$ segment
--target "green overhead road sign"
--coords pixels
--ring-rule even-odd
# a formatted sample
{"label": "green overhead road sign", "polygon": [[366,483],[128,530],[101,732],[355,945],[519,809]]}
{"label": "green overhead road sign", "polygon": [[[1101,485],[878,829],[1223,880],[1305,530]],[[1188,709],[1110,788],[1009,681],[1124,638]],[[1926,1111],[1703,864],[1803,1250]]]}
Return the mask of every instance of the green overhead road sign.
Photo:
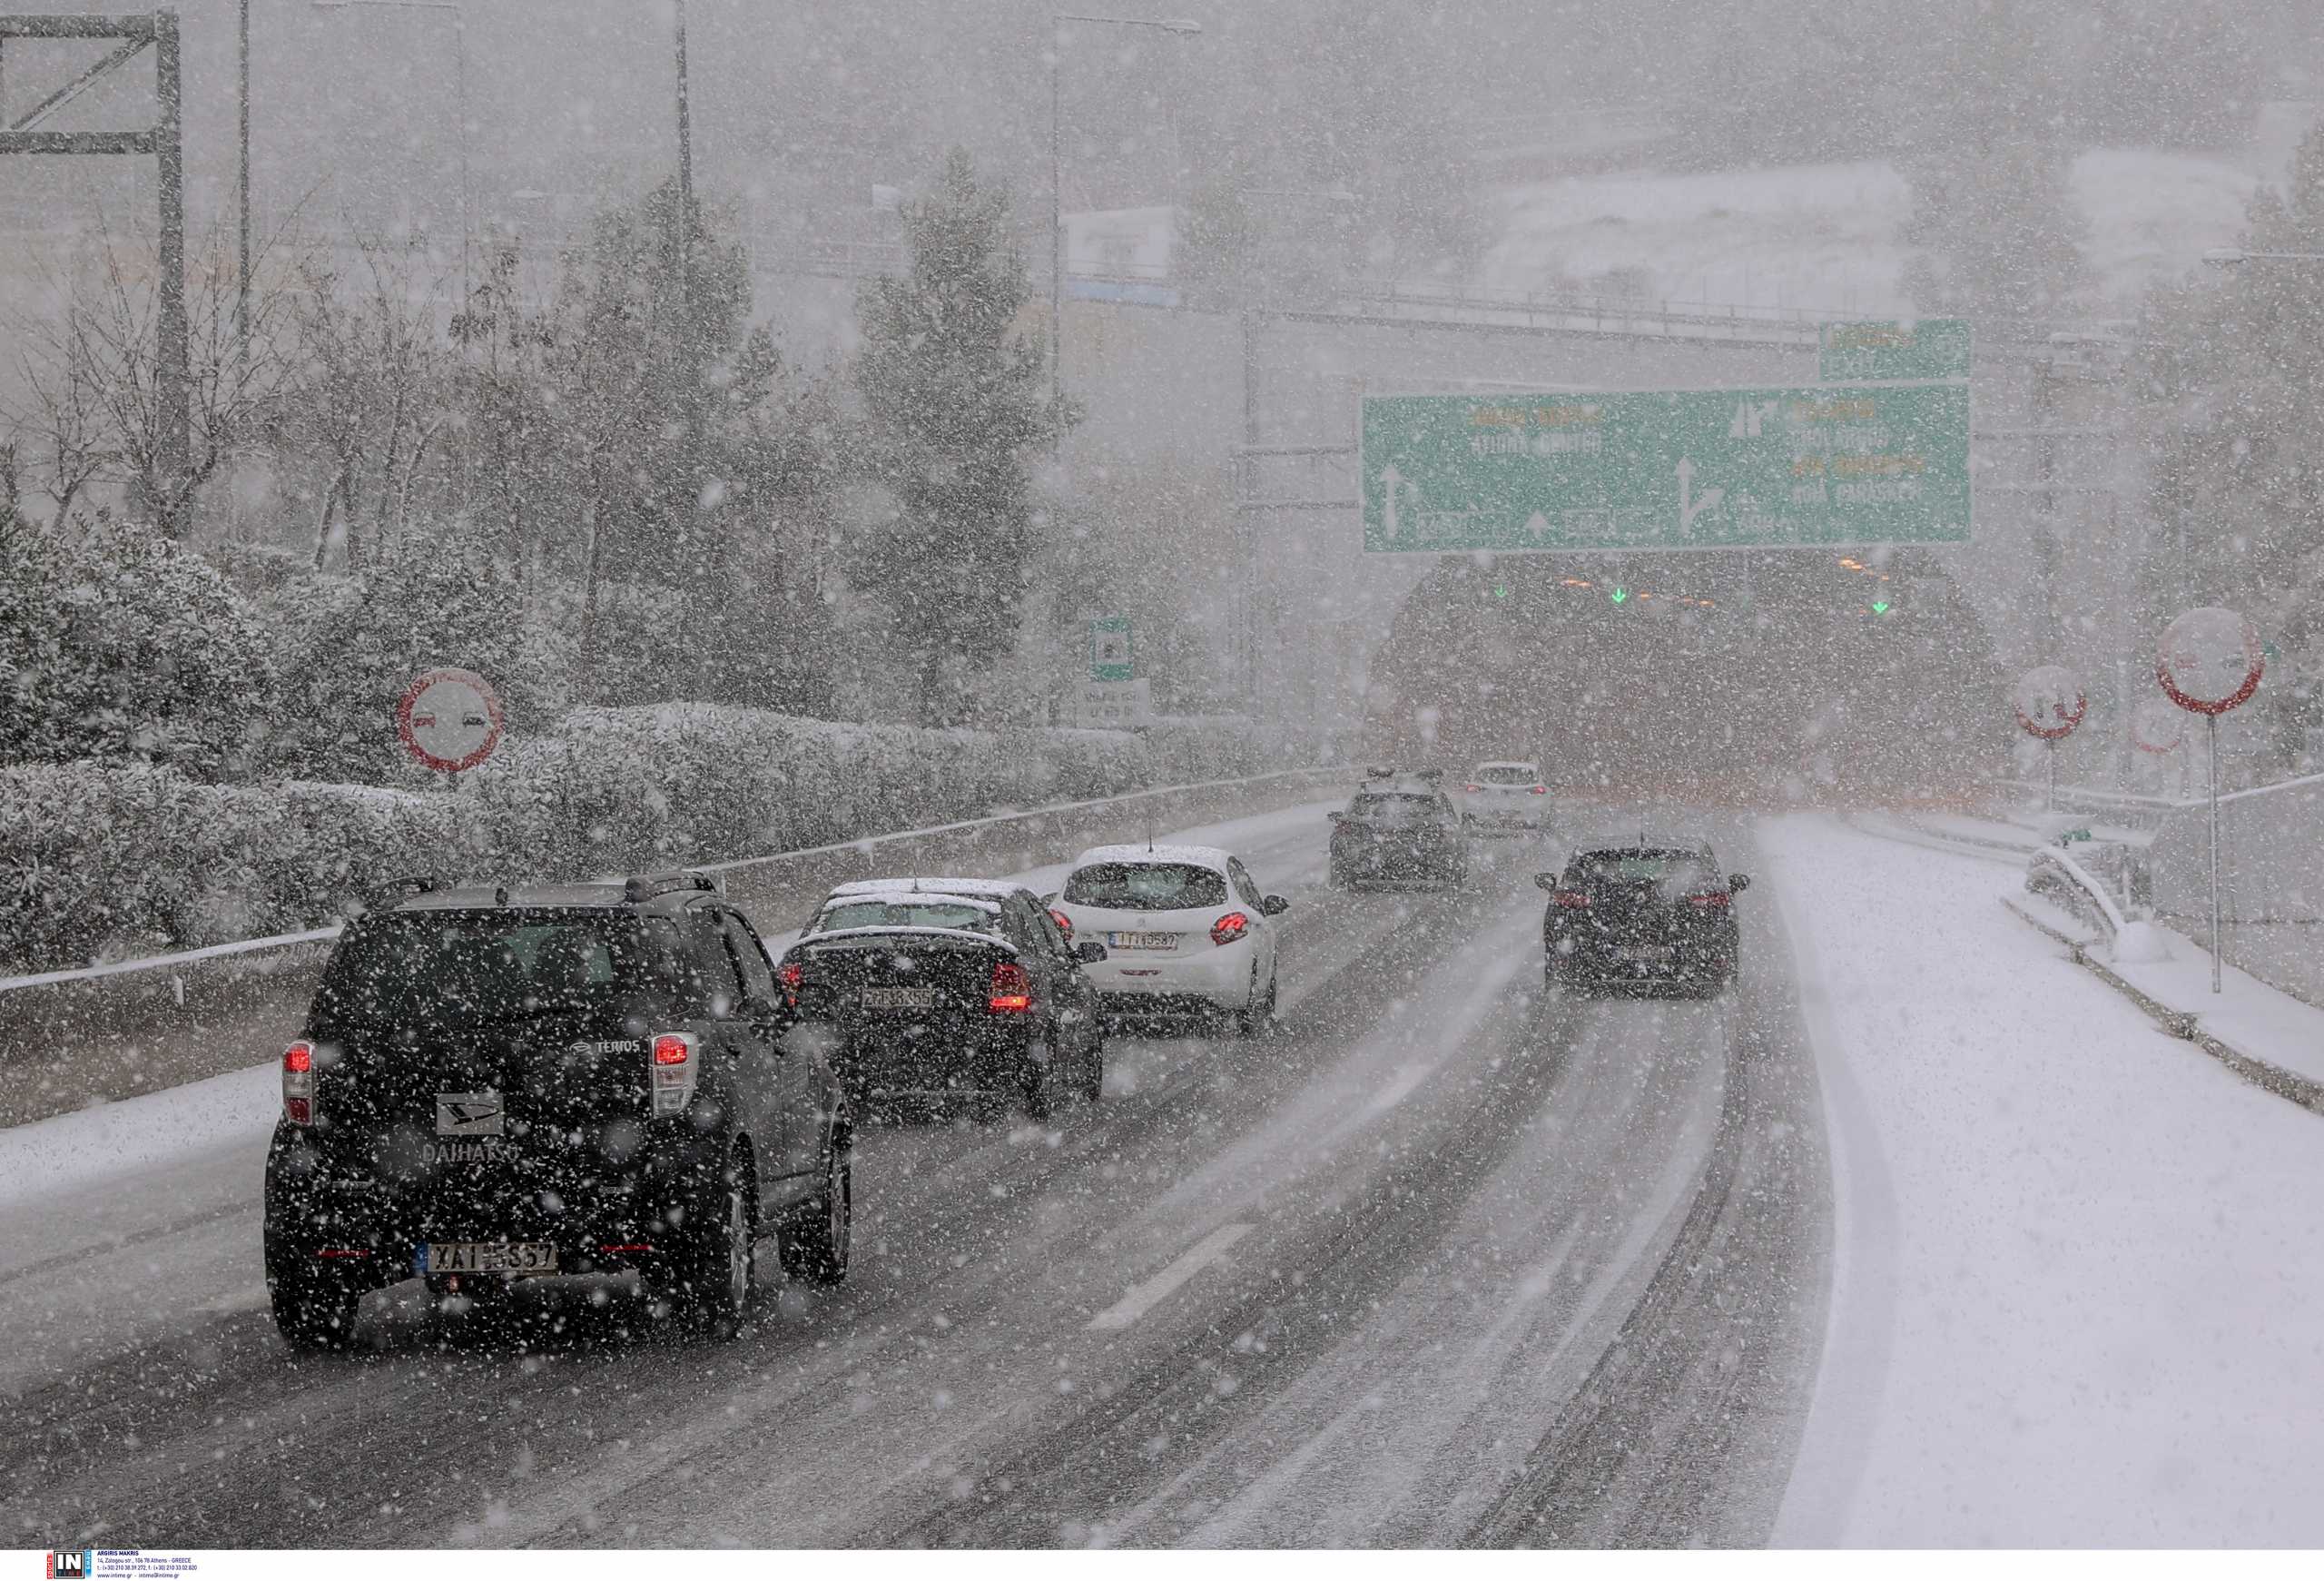
{"label": "green overhead road sign", "polygon": [[1362,504],[1365,548],[1372,552],[1556,552],[1955,542],[1971,538],[1970,404],[1965,382],[1871,387],[1826,387],[1524,397],[1407,396],[1366,398],[1362,408]]}
{"label": "green overhead road sign", "polygon": [[1098,618],[1090,621],[1090,679],[1101,682],[1127,682],[1134,677],[1134,658],[1131,621],[1128,617]]}
{"label": "green overhead road sign", "polygon": [[1820,327],[1818,379],[1828,381],[1966,380],[1971,371],[1971,331],[1966,319],[1933,319],[1827,323]]}

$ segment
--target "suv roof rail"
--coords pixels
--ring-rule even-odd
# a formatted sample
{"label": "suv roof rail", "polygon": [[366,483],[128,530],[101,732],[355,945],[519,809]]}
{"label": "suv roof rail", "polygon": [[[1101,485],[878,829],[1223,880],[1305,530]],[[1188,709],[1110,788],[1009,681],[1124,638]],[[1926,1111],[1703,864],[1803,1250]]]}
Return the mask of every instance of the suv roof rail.
{"label": "suv roof rail", "polygon": [[716,883],[709,874],[689,870],[671,870],[652,874],[630,875],[624,884],[624,900],[629,903],[636,903],[663,894],[679,891],[716,892]]}

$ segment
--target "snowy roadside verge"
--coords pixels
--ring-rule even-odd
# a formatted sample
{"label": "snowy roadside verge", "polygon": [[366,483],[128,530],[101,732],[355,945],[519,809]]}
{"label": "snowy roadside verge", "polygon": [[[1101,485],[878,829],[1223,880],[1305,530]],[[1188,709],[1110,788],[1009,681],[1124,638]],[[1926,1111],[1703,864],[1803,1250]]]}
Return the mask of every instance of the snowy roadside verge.
{"label": "snowy roadside verge", "polygon": [[2311,1469],[2324,1404],[2324,1355],[2311,1316],[2324,1301],[2324,1150],[2318,1122],[2188,1052],[1998,907],[1992,865],[1859,835],[1826,817],[1770,819],[1760,836],[1798,964],[1802,1001],[1835,1127],[1836,1272],[1826,1354],[1775,1542],[1788,1546],[2260,1546],[2324,1542]]}
{"label": "snowy roadside verge", "polygon": [[[280,1100],[278,1069],[271,1062],[12,1127],[0,1128],[0,1209],[65,1191],[97,1185],[231,1147],[257,1144],[273,1125]],[[1245,850],[1264,840],[1309,826],[1321,829],[1324,812],[1342,803],[1315,802],[1167,833],[1159,839]],[[1045,888],[1062,879],[1070,864],[1053,864],[1012,874],[1029,887]],[[781,918],[753,915],[770,944],[779,946],[796,937]],[[911,865],[906,854],[896,860],[900,871]],[[1264,883],[1271,876],[1263,867],[1256,874]]]}

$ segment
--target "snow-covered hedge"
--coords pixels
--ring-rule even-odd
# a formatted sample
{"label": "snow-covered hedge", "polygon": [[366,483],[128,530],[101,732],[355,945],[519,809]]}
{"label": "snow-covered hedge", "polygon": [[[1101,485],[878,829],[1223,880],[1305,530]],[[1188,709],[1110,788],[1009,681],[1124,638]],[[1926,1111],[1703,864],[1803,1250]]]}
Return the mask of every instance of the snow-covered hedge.
{"label": "snow-covered hedge", "polygon": [[1285,764],[1262,762],[1253,744],[1209,726],[1166,727],[1140,734],[1058,729],[993,732],[831,723],[724,706],[577,709],[549,737],[512,740],[455,794],[294,783],[207,786],[162,766],[82,763],[0,768],[0,973],[35,971],[298,930],[333,921],[355,894],[389,877],[415,873],[566,877],[732,859],[1167,785],[1258,773]]}

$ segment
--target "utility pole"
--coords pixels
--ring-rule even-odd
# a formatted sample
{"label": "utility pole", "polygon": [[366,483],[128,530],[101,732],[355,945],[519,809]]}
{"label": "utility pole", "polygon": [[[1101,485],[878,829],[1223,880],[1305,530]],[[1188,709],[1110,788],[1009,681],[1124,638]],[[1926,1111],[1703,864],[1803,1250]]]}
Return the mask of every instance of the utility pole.
{"label": "utility pole", "polygon": [[685,2],[676,0],[675,14],[675,102],[677,143],[677,173],[675,258],[679,278],[680,338],[684,432],[679,512],[689,558],[699,556],[701,569],[712,570],[709,537],[704,520],[702,359],[694,283],[693,252],[694,205]]}
{"label": "utility pole", "polygon": [[[157,384],[161,401],[158,458],[161,486],[174,494],[186,479],[190,447],[190,352],[185,281],[179,16],[175,11],[156,10],[153,16],[159,119],[155,138],[159,209],[158,354]],[[172,500],[172,533],[179,527]]]}
{"label": "utility pole", "polygon": [[239,137],[238,223],[238,275],[235,321],[237,349],[247,349],[248,314],[251,279],[250,54],[250,0],[238,0],[238,52],[239,72],[238,105]]}

